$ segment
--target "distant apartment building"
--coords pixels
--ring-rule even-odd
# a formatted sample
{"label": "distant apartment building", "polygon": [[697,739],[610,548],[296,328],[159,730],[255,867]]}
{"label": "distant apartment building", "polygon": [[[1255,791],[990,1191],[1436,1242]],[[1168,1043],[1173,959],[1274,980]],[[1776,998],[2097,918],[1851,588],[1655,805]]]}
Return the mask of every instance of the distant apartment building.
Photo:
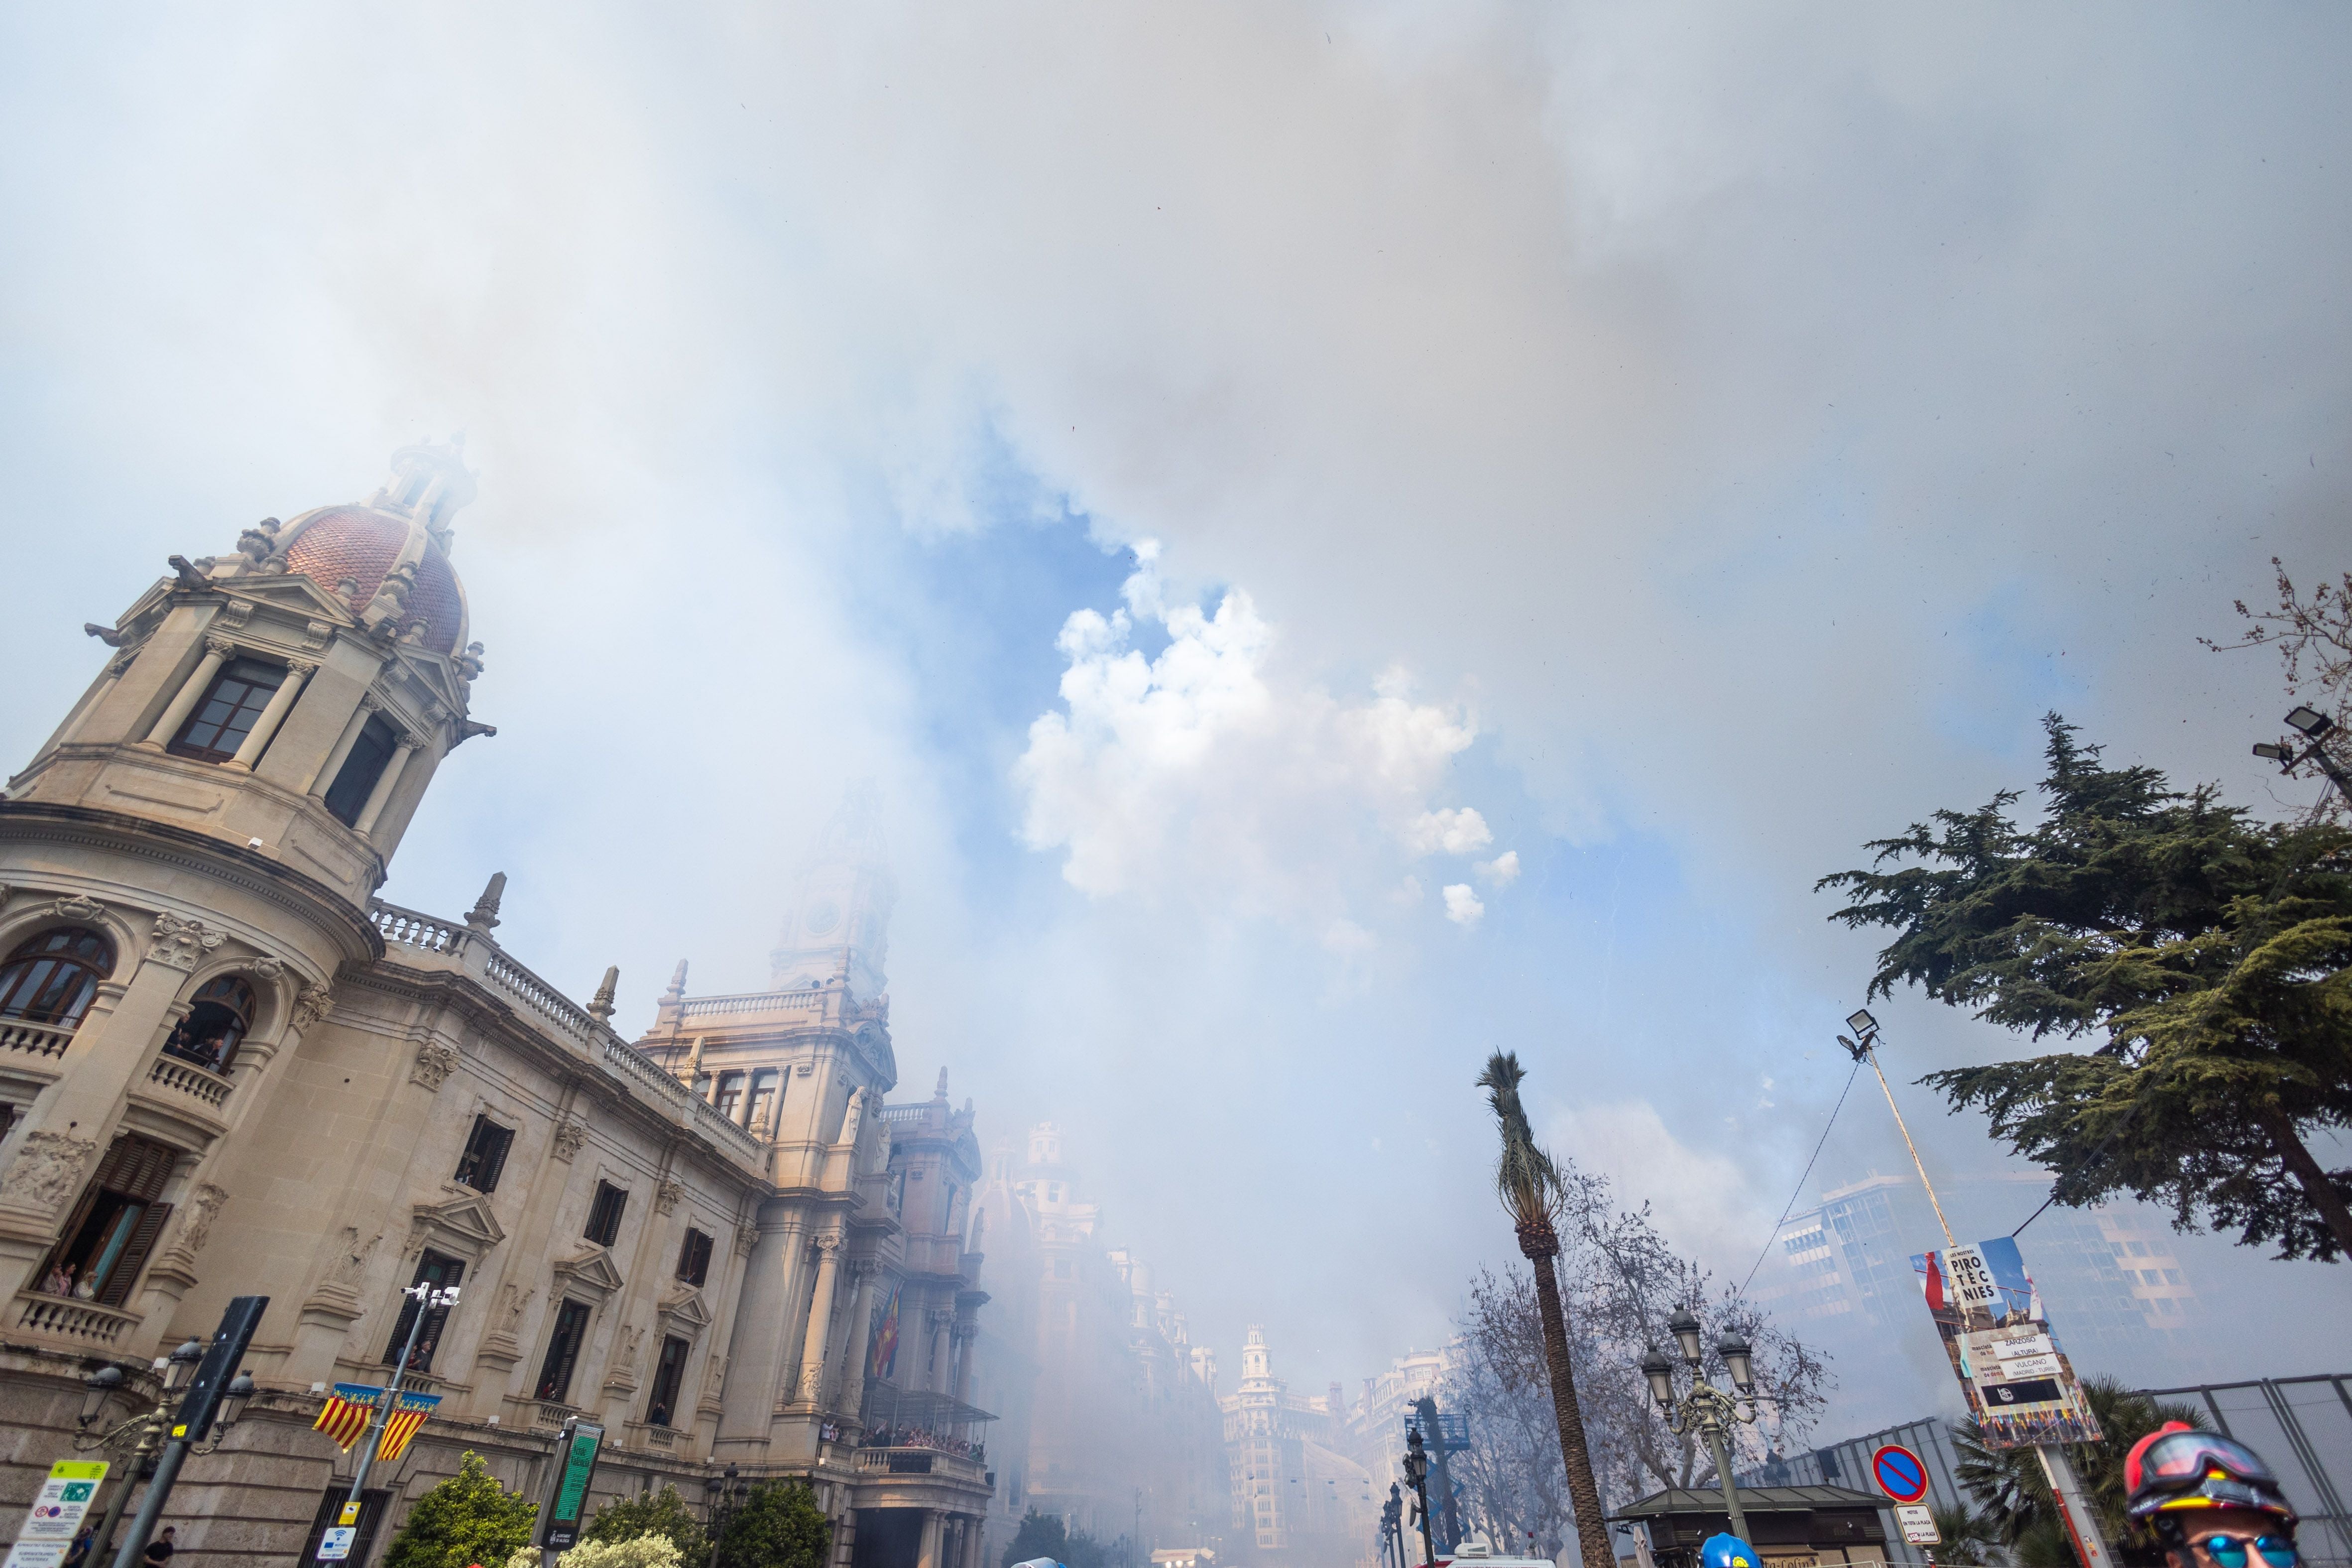
{"label": "distant apartment building", "polygon": [[[2053,1205],[2034,1216],[2018,1238],[2028,1268],[2067,1350],[2086,1371],[2120,1370],[2158,1356],[2171,1363],[2198,1347],[2190,1331],[2202,1321],[2198,1297],[2158,1213],[2141,1205],[2121,1205],[2079,1209]],[[1943,1245],[1942,1232],[1915,1178],[1873,1174],[1822,1193],[1818,1206],[1791,1215],[1777,1230],[1751,1293],[1784,1318],[1841,1324],[1841,1337],[1865,1331],[1905,1332],[1923,1312],[1912,1256]],[[2046,1190],[2045,1177],[2026,1174],[1937,1184],[1963,1242],[1981,1238],[1958,1216],[1978,1209],[2024,1219]]]}

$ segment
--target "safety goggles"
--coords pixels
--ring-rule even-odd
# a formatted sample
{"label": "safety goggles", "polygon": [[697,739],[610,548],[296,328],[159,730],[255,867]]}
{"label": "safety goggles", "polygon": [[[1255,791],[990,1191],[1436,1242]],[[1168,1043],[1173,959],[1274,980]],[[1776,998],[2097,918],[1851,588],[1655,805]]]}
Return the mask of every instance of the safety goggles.
{"label": "safety goggles", "polygon": [[2250,1546],[2270,1568],[2295,1568],[2300,1560],[2298,1548],[2293,1538],[2270,1532],[2252,1539],[2218,1533],[2192,1538],[2193,1543],[2203,1550],[2220,1568],[2247,1568]]}
{"label": "safety goggles", "polygon": [[2280,1483],[2265,1463],[2250,1449],[2228,1437],[2206,1431],[2187,1430],[2163,1435],[2137,1454],[2133,1468],[2137,1473],[2126,1476],[2127,1489],[2136,1492],[2144,1487],[2189,1488],[2218,1469],[2231,1479],[2275,1490]]}

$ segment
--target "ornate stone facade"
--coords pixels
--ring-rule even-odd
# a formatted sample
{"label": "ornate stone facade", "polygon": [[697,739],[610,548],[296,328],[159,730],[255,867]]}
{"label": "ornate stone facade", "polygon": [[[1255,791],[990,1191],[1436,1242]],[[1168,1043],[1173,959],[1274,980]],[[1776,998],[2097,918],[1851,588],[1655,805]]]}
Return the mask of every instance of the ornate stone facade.
{"label": "ornate stone facade", "polygon": [[[246,1363],[263,1391],[219,1451],[188,1462],[179,1550],[199,1563],[301,1561],[352,1460],[310,1427],[324,1384],[386,1380],[407,1285],[457,1282],[461,1303],[426,1336],[417,1382],[442,1401],[404,1458],[373,1478],[385,1490],[353,1568],[381,1557],[407,1504],[477,1449],[505,1482],[535,1496],[553,1432],[576,1411],[611,1433],[600,1491],[674,1481],[695,1502],[718,1466],[808,1478],[835,1524],[839,1563],[867,1568],[975,1568],[992,1482],[958,1392],[971,1371],[968,1340],[943,1333],[914,1354],[932,1310],[967,1318],[984,1302],[957,1205],[909,1205],[908,1184],[971,1186],[971,1110],[883,1104],[897,1078],[881,967],[891,888],[870,793],[856,793],[799,870],[773,992],[695,998],[679,974],[644,1039],[614,1031],[614,974],[582,1006],[494,942],[502,876],[462,921],[396,908],[373,897],[426,787],[451,748],[492,731],[467,711],[483,661],[448,555],[450,520],[474,486],[454,449],[409,447],[373,499],[247,530],[231,554],[182,561],[100,636],[114,655],[0,801],[0,965],[45,942],[71,952],[81,979],[23,1016],[0,1016],[0,1419],[16,1436],[0,1461],[0,1510],[21,1509],[69,1441],[88,1371],[116,1363],[138,1379],[161,1350],[209,1333],[233,1295],[270,1298]],[[905,1297],[906,1345],[879,1362],[870,1352],[884,1302]],[[888,1393],[898,1437],[919,1427],[929,1447],[875,1448],[877,1399]]]}

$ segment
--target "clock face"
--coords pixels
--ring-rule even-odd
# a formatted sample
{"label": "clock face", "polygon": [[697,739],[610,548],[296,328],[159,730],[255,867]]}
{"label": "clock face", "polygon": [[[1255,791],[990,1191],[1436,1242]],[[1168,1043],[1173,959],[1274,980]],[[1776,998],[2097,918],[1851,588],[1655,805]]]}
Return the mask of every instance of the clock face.
{"label": "clock face", "polygon": [[811,934],[822,936],[833,931],[840,925],[842,915],[840,905],[833,898],[821,899],[810,907],[806,918],[806,928]]}

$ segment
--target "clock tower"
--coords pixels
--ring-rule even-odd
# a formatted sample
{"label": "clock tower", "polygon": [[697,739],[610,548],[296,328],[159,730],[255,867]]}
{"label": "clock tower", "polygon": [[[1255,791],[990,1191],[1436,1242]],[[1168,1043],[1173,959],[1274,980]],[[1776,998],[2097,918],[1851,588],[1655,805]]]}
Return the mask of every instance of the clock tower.
{"label": "clock tower", "polygon": [[871,780],[853,783],[816,845],[796,868],[795,886],[777,949],[772,954],[773,985],[780,990],[824,984],[845,979],[853,994],[870,1000],[885,994],[887,927],[897,894],[880,821],[879,790]]}

